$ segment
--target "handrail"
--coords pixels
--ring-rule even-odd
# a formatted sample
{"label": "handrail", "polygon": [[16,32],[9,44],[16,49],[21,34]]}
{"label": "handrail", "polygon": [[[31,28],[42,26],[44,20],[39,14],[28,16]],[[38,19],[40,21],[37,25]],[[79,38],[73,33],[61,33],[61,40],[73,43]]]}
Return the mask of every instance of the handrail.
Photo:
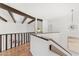
{"label": "handrail", "polygon": [[32,33],[36,33],[34,32],[16,32],[18,33],[14,32],[16,33],[10,33],[0,34],[0,35],[4,35],[8,34],[8,35],[13,34],[17,34],[26,33],[30,33],[28,34]]}
{"label": "handrail", "polygon": [[71,55],[73,55],[68,51],[55,41],[52,39],[48,39],[44,37],[38,36],[34,34],[30,34],[36,37],[40,38],[47,41],[51,41],[57,45],[65,51]]}
{"label": "handrail", "polygon": [[34,36],[42,39],[48,41],[48,39],[43,37],[42,37],[32,34]]}
{"label": "handrail", "polygon": [[50,45],[49,46],[49,50],[52,51],[57,54],[61,56],[68,56],[66,54],[56,47],[52,44]]}
{"label": "handrail", "polygon": [[52,39],[48,39],[53,42],[60,47],[71,55],[73,55],[68,51],[55,41]]}

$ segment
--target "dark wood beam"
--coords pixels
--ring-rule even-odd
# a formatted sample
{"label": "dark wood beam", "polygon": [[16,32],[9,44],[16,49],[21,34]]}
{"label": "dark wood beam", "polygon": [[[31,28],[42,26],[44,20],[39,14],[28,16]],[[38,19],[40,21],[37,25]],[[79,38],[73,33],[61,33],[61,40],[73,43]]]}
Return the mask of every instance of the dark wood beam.
{"label": "dark wood beam", "polygon": [[32,20],[29,22],[27,23],[29,24],[35,21],[35,20],[36,19]]}
{"label": "dark wood beam", "polygon": [[13,20],[14,22],[15,24],[16,22],[11,11],[9,10],[8,9],[9,14]]}
{"label": "dark wood beam", "polygon": [[[32,20],[29,22],[27,23],[29,24],[35,21],[35,20],[36,19]],[[37,21],[42,21],[40,22],[44,21],[41,19],[37,19]]]}
{"label": "dark wood beam", "polygon": [[41,19],[37,19],[37,21],[42,21],[40,22],[44,21]]}
{"label": "dark wood beam", "polygon": [[26,16],[22,22],[22,25],[24,23],[27,18]]}
{"label": "dark wood beam", "polygon": [[7,22],[7,20],[0,16],[0,19],[6,22]]}
{"label": "dark wood beam", "polygon": [[14,8],[9,6],[2,3],[0,3],[0,8],[2,8],[6,10],[10,10],[10,11],[23,16],[27,16],[28,18],[35,19],[35,17],[29,15],[18,10]]}

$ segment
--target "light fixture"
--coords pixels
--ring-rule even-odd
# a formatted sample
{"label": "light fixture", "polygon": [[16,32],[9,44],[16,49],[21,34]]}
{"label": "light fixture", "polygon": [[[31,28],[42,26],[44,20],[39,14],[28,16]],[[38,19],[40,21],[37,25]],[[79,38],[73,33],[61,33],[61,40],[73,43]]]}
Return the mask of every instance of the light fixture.
{"label": "light fixture", "polygon": [[72,14],[72,18],[71,22],[70,29],[74,29],[73,30],[77,28],[77,27],[74,23],[74,17],[73,19],[74,13],[74,9],[71,10]]}

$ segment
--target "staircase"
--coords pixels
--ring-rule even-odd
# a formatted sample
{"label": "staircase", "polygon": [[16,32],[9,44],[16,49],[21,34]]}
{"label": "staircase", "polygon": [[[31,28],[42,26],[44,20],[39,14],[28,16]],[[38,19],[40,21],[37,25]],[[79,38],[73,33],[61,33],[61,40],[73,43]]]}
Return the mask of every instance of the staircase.
{"label": "staircase", "polygon": [[30,52],[31,50],[32,55],[39,56],[71,56],[72,55],[69,50],[68,50],[64,48],[53,39],[48,38],[43,36],[42,34],[41,36],[34,34],[31,35],[31,40],[30,45],[31,43],[30,48],[31,46]]}

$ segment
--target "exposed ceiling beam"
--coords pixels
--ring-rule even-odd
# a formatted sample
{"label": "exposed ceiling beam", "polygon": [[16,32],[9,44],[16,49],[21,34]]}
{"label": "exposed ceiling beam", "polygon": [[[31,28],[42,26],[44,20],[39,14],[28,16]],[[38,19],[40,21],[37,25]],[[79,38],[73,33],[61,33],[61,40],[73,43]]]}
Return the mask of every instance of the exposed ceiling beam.
{"label": "exposed ceiling beam", "polygon": [[[31,20],[31,21],[27,23],[29,24],[35,21],[36,20]],[[37,21],[42,21],[40,22],[44,21],[41,19],[37,19]]]}
{"label": "exposed ceiling beam", "polygon": [[14,8],[9,6],[2,3],[0,3],[0,8],[2,8],[6,10],[10,10],[10,11],[18,14],[23,16],[27,16],[28,18],[35,19],[35,17],[29,15],[18,10]]}
{"label": "exposed ceiling beam", "polygon": [[27,18],[25,15],[24,21],[23,19],[22,24],[24,23]]}
{"label": "exposed ceiling beam", "polygon": [[12,13],[9,9],[8,11],[9,13],[14,22],[15,23],[16,23],[15,18],[14,18]]}
{"label": "exposed ceiling beam", "polygon": [[27,23],[29,24],[35,21],[35,20],[36,19],[32,20],[29,22]]}
{"label": "exposed ceiling beam", "polygon": [[7,20],[0,16],[0,19],[6,22],[7,22]]}
{"label": "exposed ceiling beam", "polygon": [[41,19],[36,19],[39,21],[44,21]]}

